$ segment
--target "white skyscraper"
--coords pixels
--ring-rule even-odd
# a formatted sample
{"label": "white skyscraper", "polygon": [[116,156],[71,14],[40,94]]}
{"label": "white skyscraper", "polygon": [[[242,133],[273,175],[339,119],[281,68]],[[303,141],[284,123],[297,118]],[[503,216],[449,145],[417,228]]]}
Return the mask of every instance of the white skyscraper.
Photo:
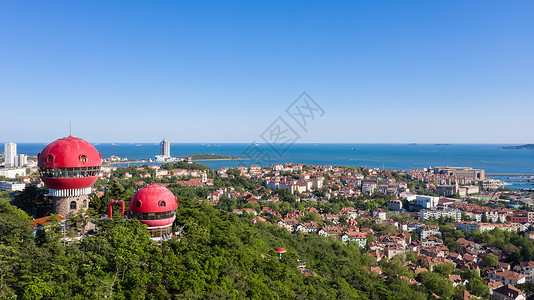
{"label": "white skyscraper", "polygon": [[162,156],[165,158],[169,158],[171,157],[170,152],[170,142],[168,142],[165,138],[160,144],[160,156]]}
{"label": "white skyscraper", "polygon": [[28,159],[27,161],[28,156],[24,154],[19,154],[18,157],[18,165],[16,166],[20,167],[23,167],[27,165],[28,163]]}
{"label": "white skyscraper", "polygon": [[16,167],[18,162],[17,159],[17,153],[16,144],[14,143],[5,143],[4,147],[5,157],[5,167],[8,168]]}

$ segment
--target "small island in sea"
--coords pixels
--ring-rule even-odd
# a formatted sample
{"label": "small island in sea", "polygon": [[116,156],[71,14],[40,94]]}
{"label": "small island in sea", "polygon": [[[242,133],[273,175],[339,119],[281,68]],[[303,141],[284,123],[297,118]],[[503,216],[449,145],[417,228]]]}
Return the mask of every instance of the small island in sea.
{"label": "small island in sea", "polygon": [[501,147],[504,149],[522,149],[533,150],[534,148],[534,144],[524,144],[526,145],[513,146],[509,146]]}

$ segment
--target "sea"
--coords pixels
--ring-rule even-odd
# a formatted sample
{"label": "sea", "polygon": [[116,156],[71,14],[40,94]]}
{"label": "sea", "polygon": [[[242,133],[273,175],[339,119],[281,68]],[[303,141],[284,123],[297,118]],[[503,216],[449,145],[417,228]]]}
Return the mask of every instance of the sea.
{"label": "sea", "polygon": [[[382,168],[393,170],[408,170],[412,168],[421,168],[442,166],[459,167],[469,167],[486,170],[486,174],[534,174],[534,150],[506,149],[501,148],[510,144],[381,144],[317,143],[299,143],[273,146],[266,143],[255,144],[235,143],[171,143],[171,156],[176,157],[182,157],[194,154],[214,154],[240,157],[242,160],[225,160],[203,161],[199,162],[215,169],[226,167],[246,166],[254,164],[263,166],[288,162],[312,165],[328,165]],[[160,150],[159,143],[95,143],[94,145],[104,158],[114,155],[124,158],[133,159],[154,159]],[[522,189],[534,189],[534,180],[520,180],[507,176],[487,176],[509,182],[509,188]],[[17,143],[17,152],[29,155],[36,155],[47,145],[43,143]],[[152,161],[148,164],[158,164]]]}

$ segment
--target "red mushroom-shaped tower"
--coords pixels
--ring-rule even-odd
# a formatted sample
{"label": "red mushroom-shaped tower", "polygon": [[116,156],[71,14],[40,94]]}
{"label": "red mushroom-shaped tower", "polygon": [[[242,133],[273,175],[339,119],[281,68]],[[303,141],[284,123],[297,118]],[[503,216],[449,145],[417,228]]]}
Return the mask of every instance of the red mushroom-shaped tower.
{"label": "red mushroom-shaped tower", "polygon": [[136,218],[142,223],[147,225],[149,231],[153,237],[164,237],[170,235],[172,232],[172,225],[176,217],[177,203],[177,199],[170,190],[157,184],[151,184],[141,189],[130,199],[129,210],[130,217]]}
{"label": "red mushroom-shaped tower", "polygon": [[89,202],[88,195],[91,191],[91,187],[97,180],[100,172],[101,164],[101,155],[91,144],[82,139],[70,136],[55,141],[46,146],[41,153],[38,154],[38,164],[41,178],[45,184],[49,189],[49,195],[52,195],[53,205],[52,212],[63,216],[74,215],[81,209],[87,209]]}
{"label": "red mushroom-shaped tower", "polygon": [[281,260],[281,255],[287,251],[283,248],[278,248],[275,250],[278,254],[279,252],[280,258]]}

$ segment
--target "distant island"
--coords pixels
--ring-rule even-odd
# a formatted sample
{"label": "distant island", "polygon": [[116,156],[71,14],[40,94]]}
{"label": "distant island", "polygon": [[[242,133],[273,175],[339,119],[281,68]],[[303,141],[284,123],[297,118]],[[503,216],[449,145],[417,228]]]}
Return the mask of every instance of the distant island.
{"label": "distant island", "polygon": [[195,154],[188,156],[192,159],[191,160],[201,161],[210,160],[239,160],[239,158],[234,156],[221,155],[215,154]]}
{"label": "distant island", "polygon": [[533,150],[534,148],[534,144],[524,144],[526,145],[514,146],[509,146],[501,147],[504,149],[522,149]]}

